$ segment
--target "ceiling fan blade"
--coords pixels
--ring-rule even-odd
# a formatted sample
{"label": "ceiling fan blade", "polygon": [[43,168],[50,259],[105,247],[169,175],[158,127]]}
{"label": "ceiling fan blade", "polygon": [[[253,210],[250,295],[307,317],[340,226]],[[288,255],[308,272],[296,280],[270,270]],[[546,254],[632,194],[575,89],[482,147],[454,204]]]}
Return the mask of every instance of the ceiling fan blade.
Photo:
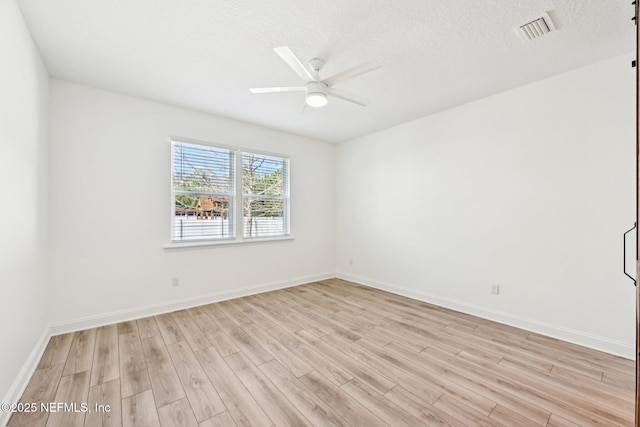
{"label": "ceiling fan blade", "polygon": [[285,46],[274,48],[274,50],[302,79],[306,82],[316,81],[316,79],[309,69],[305,66],[291,50]]}
{"label": "ceiling fan blade", "polygon": [[328,93],[331,96],[350,102],[366,107],[369,100],[364,98],[335,88],[331,88]]}
{"label": "ceiling fan blade", "polygon": [[323,80],[330,87],[344,81],[355,77],[374,70],[380,68],[381,64],[373,62],[369,62],[355,67],[350,69],[334,75],[328,78]]}
{"label": "ceiling fan blade", "polygon": [[306,87],[302,86],[300,87],[278,87],[256,88],[251,88],[249,89],[251,93],[255,94],[270,93],[285,92],[298,91],[302,91],[306,90]]}

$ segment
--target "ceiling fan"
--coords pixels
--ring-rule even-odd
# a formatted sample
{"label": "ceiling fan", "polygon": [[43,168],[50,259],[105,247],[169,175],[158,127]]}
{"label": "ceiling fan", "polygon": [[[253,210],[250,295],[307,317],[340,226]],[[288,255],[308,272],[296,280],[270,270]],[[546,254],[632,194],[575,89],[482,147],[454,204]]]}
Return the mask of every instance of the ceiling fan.
{"label": "ceiling fan", "polygon": [[333,87],[339,83],[374,70],[380,67],[380,65],[372,62],[363,64],[337,74],[325,79],[319,78],[319,72],[322,68],[324,64],[323,60],[315,58],[309,61],[310,69],[302,63],[294,53],[286,46],[274,48],[274,50],[289,66],[299,76],[307,83],[304,86],[286,87],[249,88],[250,92],[256,94],[297,91],[306,91],[306,96],[305,101],[307,106],[316,107],[322,107],[326,105],[328,101],[328,95],[337,98],[363,106],[365,106],[368,100]]}

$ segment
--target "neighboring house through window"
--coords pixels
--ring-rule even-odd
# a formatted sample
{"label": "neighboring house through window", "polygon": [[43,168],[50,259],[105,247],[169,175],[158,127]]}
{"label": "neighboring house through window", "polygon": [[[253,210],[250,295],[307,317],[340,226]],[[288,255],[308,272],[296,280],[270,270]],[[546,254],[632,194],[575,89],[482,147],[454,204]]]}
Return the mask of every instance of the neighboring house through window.
{"label": "neighboring house through window", "polygon": [[240,240],[285,237],[289,235],[289,159],[283,156],[267,154],[179,139],[172,139],[172,242]]}

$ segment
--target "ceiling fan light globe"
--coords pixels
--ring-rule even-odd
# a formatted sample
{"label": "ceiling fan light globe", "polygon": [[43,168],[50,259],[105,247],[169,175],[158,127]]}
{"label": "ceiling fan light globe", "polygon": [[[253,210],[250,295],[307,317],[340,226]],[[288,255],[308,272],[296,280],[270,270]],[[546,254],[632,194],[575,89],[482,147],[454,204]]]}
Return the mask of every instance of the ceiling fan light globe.
{"label": "ceiling fan light globe", "polygon": [[308,94],[305,101],[308,106],[318,108],[325,106],[328,102],[327,95],[323,93],[319,92],[314,92]]}

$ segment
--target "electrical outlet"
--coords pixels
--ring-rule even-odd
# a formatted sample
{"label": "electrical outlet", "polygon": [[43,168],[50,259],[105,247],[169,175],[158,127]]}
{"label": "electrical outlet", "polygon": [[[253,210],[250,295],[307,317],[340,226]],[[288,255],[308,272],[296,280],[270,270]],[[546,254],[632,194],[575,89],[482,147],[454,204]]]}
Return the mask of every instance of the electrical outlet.
{"label": "electrical outlet", "polygon": [[180,285],[180,279],[178,277],[174,277],[173,279],[172,277],[172,287],[179,287]]}
{"label": "electrical outlet", "polygon": [[491,293],[495,295],[498,295],[499,293],[499,284],[492,284],[491,287]]}
{"label": "electrical outlet", "polygon": [[348,260],[348,265],[353,265],[353,260],[354,259],[350,258]]}

